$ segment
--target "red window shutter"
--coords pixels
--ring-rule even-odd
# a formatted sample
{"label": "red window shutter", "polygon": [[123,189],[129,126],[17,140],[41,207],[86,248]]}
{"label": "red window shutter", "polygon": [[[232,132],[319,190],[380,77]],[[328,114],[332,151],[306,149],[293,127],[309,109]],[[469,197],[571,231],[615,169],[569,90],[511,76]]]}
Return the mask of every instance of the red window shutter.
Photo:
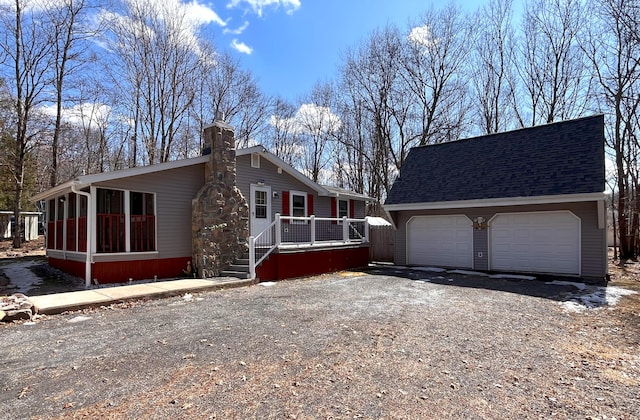
{"label": "red window shutter", "polygon": [[[282,194],[282,208],[281,215],[284,216],[289,216],[289,207],[290,209],[289,202],[289,191],[283,191]],[[282,222],[286,223],[289,223],[289,220],[285,220]]]}
{"label": "red window shutter", "polygon": [[310,216],[314,214],[313,201],[313,196],[312,194],[308,194],[307,197],[307,215]]}
{"label": "red window shutter", "polygon": [[[331,202],[330,206],[331,210],[331,218],[336,218],[337,216],[337,202],[335,197],[331,197]],[[333,221],[332,224],[334,224],[337,222]]]}
{"label": "red window shutter", "polygon": [[349,202],[349,217],[353,219],[354,217],[355,219],[355,200],[350,199]]}

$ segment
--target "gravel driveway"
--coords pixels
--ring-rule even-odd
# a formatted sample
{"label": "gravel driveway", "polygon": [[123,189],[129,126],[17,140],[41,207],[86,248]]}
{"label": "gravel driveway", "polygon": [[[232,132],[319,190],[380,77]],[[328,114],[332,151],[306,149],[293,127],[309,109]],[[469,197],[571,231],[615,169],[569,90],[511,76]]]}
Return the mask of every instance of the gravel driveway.
{"label": "gravel driveway", "polygon": [[640,414],[640,352],[638,314],[615,307],[572,311],[564,302],[576,293],[585,295],[596,289],[579,290],[570,284],[550,284],[539,281],[498,279],[468,275],[383,268],[364,273],[344,273],[153,301],[128,303],[50,317],[32,323],[0,325],[3,346],[0,350],[3,418],[278,418],[497,418],[550,417],[637,418]]}

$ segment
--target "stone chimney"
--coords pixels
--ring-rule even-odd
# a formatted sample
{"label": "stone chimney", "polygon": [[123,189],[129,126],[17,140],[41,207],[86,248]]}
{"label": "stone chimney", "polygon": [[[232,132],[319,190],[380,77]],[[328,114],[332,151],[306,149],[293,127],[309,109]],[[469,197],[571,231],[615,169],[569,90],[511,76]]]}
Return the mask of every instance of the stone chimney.
{"label": "stone chimney", "polygon": [[193,260],[197,274],[200,278],[217,277],[223,269],[227,268],[248,251],[249,224],[249,211],[247,203],[241,192],[236,186],[236,162],[234,130],[217,115],[214,124],[203,129],[204,143],[203,154],[208,154],[210,158],[206,164],[205,183],[192,202],[192,226]]}

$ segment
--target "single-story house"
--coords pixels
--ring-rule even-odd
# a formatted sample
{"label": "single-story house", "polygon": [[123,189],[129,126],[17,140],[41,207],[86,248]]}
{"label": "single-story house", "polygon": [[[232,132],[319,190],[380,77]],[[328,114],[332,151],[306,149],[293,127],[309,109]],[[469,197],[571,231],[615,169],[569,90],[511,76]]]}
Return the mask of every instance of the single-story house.
{"label": "single-story house", "polygon": [[270,255],[255,267],[255,275],[264,280],[292,277],[366,265],[368,256],[365,215],[367,196],[350,191],[319,185],[261,146],[236,150],[233,129],[221,120],[204,130],[205,146],[201,157],[78,177],[32,197],[33,202],[46,201],[46,250],[50,265],[84,278],[88,282],[107,283],[141,279],[181,277],[193,275],[200,277],[216,276],[238,265],[248,265],[250,238],[260,238],[254,243],[259,257]]}
{"label": "single-story house", "polygon": [[450,267],[484,271],[538,273],[580,277],[587,281],[604,281],[607,276],[607,241],[605,191],[604,117],[593,116],[445,143],[412,148],[407,157],[384,205],[397,227],[395,246],[395,264]]}

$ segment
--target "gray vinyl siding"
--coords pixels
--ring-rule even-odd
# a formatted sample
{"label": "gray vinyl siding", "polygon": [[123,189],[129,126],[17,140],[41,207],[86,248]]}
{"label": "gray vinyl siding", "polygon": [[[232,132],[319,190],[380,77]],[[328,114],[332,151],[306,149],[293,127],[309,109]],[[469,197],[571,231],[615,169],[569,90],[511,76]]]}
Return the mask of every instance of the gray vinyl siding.
{"label": "gray vinyl siding", "polygon": [[[276,213],[282,214],[282,196],[284,191],[300,191],[313,195],[313,213],[318,217],[331,217],[332,213],[331,208],[331,198],[326,196],[318,196],[317,192],[295,178],[285,171],[278,173],[278,167],[266,159],[261,157],[260,162],[260,168],[255,168],[251,167],[251,155],[243,155],[237,157],[237,171],[236,184],[243,194],[249,205],[251,205],[250,186],[259,182],[263,182],[266,187],[270,187],[272,192],[271,203],[272,221]],[[355,201],[355,218],[363,218],[365,214],[365,205],[364,201]],[[277,197],[273,197],[273,193],[277,193]]]}
{"label": "gray vinyl siding", "polygon": [[[319,202],[317,195],[313,190],[284,171],[278,174],[278,167],[262,157],[260,159],[260,168],[251,168],[250,155],[237,156],[237,171],[236,184],[243,194],[249,205],[251,207],[250,185],[260,182],[264,182],[264,185],[271,188],[272,195],[271,200],[271,213],[272,221],[276,213],[282,213],[282,192],[294,190],[304,192],[314,195],[314,212]],[[277,192],[277,197],[273,197],[273,192]]]}
{"label": "gray vinyl siding", "polygon": [[473,259],[474,269],[478,270],[487,271],[489,268],[489,256],[487,251],[484,251],[488,249],[488,229],[473,229]]}
{"label": "gray vinyl siding", "polygon": [[[156,194],[157,252],[157,258],[170,258],[191,256],[192,252],[191,225],[192,201],[204,183],[204,163],[185,167],[120,179],[97,184],[95,186],[102,188],[122,189]],[[113,255],[114,261],[123,260],[122,256]],[[136,259],[144,259],[146,254],[139,254]],[[106,256],[98,258],[102,261],[110,257]],[[154,255],[146,258],[156,258]],[[139,253],[131,253],[135,255]]]}
{"label": "gray vinyl siding", "polygon": [[[545,204],[537,205],[512,206],[460,209],[450,209],[407,211],[395,211],[391,212],[397,227],[395,246],[395,263],[401,265],[406,264],[406,224],[412,216],[430,215],[463,214],[472,220],[480,216],[489,221],[496,213],[511,213],[524,212],[569,210],[581,219],[581,272],[583,278],[603,279],[607,272],[606,237],[606,229],[598,229],[598,219],[597,202],[580,202],[576,203]],[[474,230],[473,236],[474,244],[474,270],[489,270],[489,229],[481,230]],[[482,252],[483,256],[478,258],[478,252]]]}

